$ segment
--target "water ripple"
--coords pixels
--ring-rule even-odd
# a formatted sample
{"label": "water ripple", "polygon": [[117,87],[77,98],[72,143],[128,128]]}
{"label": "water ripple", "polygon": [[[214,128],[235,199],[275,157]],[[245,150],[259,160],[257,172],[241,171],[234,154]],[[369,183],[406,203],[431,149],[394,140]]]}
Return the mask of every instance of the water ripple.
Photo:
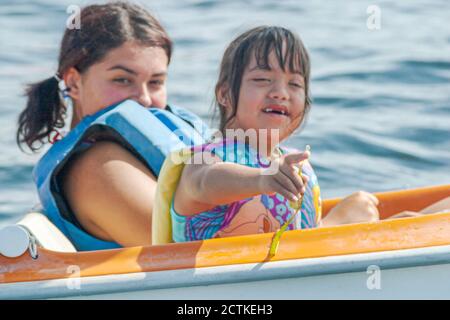
{"label": "water ripple", "polygon": [[[410,64],[406,64],[403,66],[400,64],[395,67],[384,71],[361,71],[345,72],[320,76],[315,79],[316,81],[325,82],[352,81],[363,81],[376,84],[383,83],[394,83],[401,82],[407,84],[433,84],[445,82],[450,80],[450,75],[439,75],[435,70],[421,66],[416,69]],[[436,62],[434,63],[438,64],[440,63]]]}

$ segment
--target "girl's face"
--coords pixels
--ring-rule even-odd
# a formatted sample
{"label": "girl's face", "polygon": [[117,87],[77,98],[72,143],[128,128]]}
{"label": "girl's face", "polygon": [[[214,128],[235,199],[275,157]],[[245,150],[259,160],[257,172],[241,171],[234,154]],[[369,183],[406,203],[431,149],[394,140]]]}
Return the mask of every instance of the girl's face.
{"label": "girl's face", "polygon": [[[280,67],[274,52],[271,52],[268,60],[270,69],[263,69],[259,67],[254,56],[254,54],[243,74],[236,115],[230,122],[227,128],[235,129],[240,128],[245,130],[252,129],[268,129],[270,136],[270,129],[278,130],[280,141],[288,137],[299,125],[303,118],[305,107],[305,100],[304,77],[299,73],[291,73],[286,65],[284,72]],[[232,111],[230,105],[224,104],[228,109],[228,116]]]}
{"label": "girl's face", "polygon": [[81,76],[73,67],[64,75],[64,79],[70,90],[70,94],[75,104],[74,120],[72,126],[79,122],[84,116],[92,114],[108,106],[126,99],[132,99],[146,107],[165,108],[167,103],[166,80],[167,76],[168,60],[166,53],[162,48],[142,46],[135,42],[128,42],[117,48],[112,50],[99,62],[91,66]]}

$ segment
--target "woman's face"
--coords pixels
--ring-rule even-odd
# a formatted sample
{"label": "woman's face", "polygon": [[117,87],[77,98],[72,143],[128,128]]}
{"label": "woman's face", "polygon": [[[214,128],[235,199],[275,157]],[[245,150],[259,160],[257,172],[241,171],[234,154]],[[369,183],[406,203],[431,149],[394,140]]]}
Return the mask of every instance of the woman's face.
{"label": "woman's face", "polygon": [[112,50],[99,62],[93,65],[80,75],[73,67],[65,74],[64,79],[70,89],[70,93],[75,105],[74,115],[76,119],[73,124],[78,123],[84,116],[92,114],[108,106],[126,99],[132,99],[146,107],[165,108],[167,103],[166,83],[168,64],[168,58],[166,52],[160,47],[146,47],[134,42],[127,42],[118,48]]}
{"label": "woman's face", "polygon": [[[302,75],[298,73],[291,73],[287,66],[284,72],[279,65],[275,54],[273,51],[269,56],[269,69],[263,69],[258,66],[254,56],[243,73],[236,115],[228,127],[233,129],[240,128],[245,130],[252,129],[269,129],[268,135],[270,136],[270,129],[278,130],[280,140],[287,138],[299,125],[302,119],[305,108],[305,89],[304,79]],[[230,107],[227,108],[231,111]]]}

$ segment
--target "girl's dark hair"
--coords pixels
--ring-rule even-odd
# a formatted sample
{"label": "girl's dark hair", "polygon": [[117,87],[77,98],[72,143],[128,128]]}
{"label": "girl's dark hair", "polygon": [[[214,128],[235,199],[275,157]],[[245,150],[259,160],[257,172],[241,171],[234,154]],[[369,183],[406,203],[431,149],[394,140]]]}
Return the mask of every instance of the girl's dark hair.
{"label": "girl's dark hair", "polygon": [[[85,6],[80,13],[80,20],[81,27],[77,29],[66,29],[61,44],[57,74],[61,79],[65,72],[72,67],[76,68],[78,72],[83,73],[92,65],[101,61],[110,50],[117,48],[128,41],[135,41],[144,46],[155,47],[160,47],[166,52],[169,63],[172,52],[172,43],[167,33],[156,19],[145,9],[135,4],[121,1],[104,4]],[[19,148],[23,142],[34,152],[45,144],[45,138],[49,136],[55,128],[61,128],[65,125],[64,120],[66,113],[66,108],[60,97],[57,79],[53,76],[45,80],[28,85],[26,92],[28,99],[26,107],[19,116],[16,140]]]}
{"label": "girl's dark hair", "polygon": [[[270,69],[269,60],[269,55],[274,51],[280,67],[284,71],[287,66],[290,72],[299,72],[304,77],[305,89],[305,111],[299,125],[310,110],[311,102],[309,91],[310,67],[309,55],[300,38],[290,31],[282,27],[274,26],[261,26],[252,29],[244,33],[231,42],[225,51],[222,59],[218,81],[215,87],[215,104],[220,116],[219,130],[223,133],[227,124],[236,116],[239,96],[242,80],[245,69],[250,62],[252,55],[254,55],[258,66],[265,69]],[[226,109],[219,101],[219,97],[225,97],[229,100],[232,108],[232,113],[227,117]]]}

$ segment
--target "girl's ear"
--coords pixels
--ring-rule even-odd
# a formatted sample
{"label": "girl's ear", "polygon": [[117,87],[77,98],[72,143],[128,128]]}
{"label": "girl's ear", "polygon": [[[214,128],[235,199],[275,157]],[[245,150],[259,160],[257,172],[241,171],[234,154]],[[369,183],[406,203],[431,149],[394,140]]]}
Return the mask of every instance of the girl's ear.
{"label": "girl's ear", "polygon": [[227,87],[228,86],[223,86],[218,90],[217,95],[217,100],[219,104],[223,107],[228,108],[230,107],[229,91]]}
{"label": "girl's ear", "polygon": [[73,100],[79,100],[80,98],[81,79],[81,75],[76,68],[72,67],[63,75],[63,77],[64,81],[68,89],[68,93]]}

